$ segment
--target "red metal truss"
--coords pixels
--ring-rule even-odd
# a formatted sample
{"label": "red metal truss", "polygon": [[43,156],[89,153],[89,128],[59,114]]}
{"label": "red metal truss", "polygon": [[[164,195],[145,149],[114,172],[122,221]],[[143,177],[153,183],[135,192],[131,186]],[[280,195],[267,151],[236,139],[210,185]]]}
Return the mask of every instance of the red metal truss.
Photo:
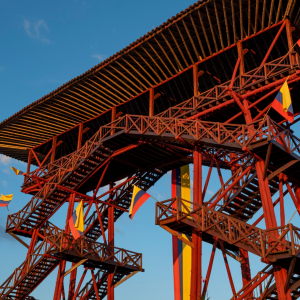
{"label": "red metal truss", "polygon": [[[268,299],[291,300],[300,297],[300,274],[299,270],[300,240],[300,229],[290,223],[286,225],[285,210],[285,196],[290,195],[297,210],[300,204],[300,140],[285,119],[269,109],[276,93],[286,79],[293,94],[294,111],[296,116],[300,113],[300,107],[294,97],[299,90],[300,72],[300,59],[298,46],[294,46],[291,23],[286,19],[272,26],[274,37],[269,37],[260,55],[261,60],[250,65],[254,67],[246,70],[246,55],[252,55],[251,40],[238,41],[234,68],[226,76],[232,79],[222,83],[211,70],[200,70],[200,63],[196,62],[185,72],[190,72],[187,82],[183,82],[179,72],[176,76],[182,81],[183,90],[161,90],[157,94],[153,87],[149,89],[149,115],[128,114],[118,111],[116,106],[111,109],[110,122],[97,128],[83,144],[83,134],[87,131],[82,124],[78,124],[77,150],[65,156],[57,156],[57,148],[64,143],[60,136],[53,137],[51,146],[45,142],[29,150],[27,169],[21,192],[32,194],[32,199],[20,211],[8,216],[6,231],[28,248],[26,259],[0,287],[0,299],[32,299],[31,292],[57,267],[58,271],[53,300],[68,299],[103,299],[114,300],[114,288],[142,270],[142,255],[115,246],[114,223],[130,206],[134,184],[146,191],[156,183],[168,171],[190,163],[194,163],[193,203],[177,197],[156,204],[156,224],[184,241],[192,247],[191,300],[205,297],[212,283],[211,275],[216,251],[221,251],[234,300],[251,299]],[[83,236],[75,241],[71,235],[68,221],[72,214],[75,203],[83,200],[85,210],[84,219],[85,228]],[[61,208],[64,203],[68,204],[65,228],[60,230],[48,220]],[[258,255],[267,266],[256,275],[251,277],[249,252]],[[207,272],[202,272],[202,245],[205,241],[213,245]],[[238,261],[241,266],[242,289],[235,281],[228,256]],[[216,84],[199,93],[199,80],[200,76],[209,76]],[[155,115],[155,101],[160,96],[174,102],[174,106],[167,105]],[[214,195],[209,190],[211,180],[216,175],[219,187]],[[178,103],[173,95],[185,91],[188,100]],[[276,219],[274,208],[279,203],[280,219]],[[208,175],[204,179],[202,166],[208,166]],[[65,288],[65,277],[69,273],[69,290]],[[31,237],[29,246],[19,236]],[[266,229],[261,229],[257,226],[261,221],[265,222]],[[66,271],[66,262],[72,262],[72,268]],[[288,45],[277,45],[284,37]],[[193,89],[187,93],[190,78]],[[31,171],[33,159],[38,167]],[[108,186],[108,191],[100,193],[103,186]],[[45,147],[43,154],[39,153],[39,148]],[[260,214],[256,221],[249,221]],[[83,265],[83,273],[78,267]],[[179,233],[185,233],[185,239]],[[226,178],[223,170],[227,170]]]}
{"label": "red metal truss", "polygon": [[74,241],[74,238],[62,231],[58,234],[52,235],[47,235],[40,244],[36,245],[25,261],[4,283],[1,287],[1,299],[8,297],[24,298],[47,276],[53,271],[55,267],[59,265],[61,259],[68,261],[75,262],[85,259],[85,266],[91,269],[100,267],[108,270],[113,269],[118,265],[118,276],[122,277],[129,274],[134,271],[142,271],[141,265],[142,261],[141,254],[118,248],[107,246],[107,245],[94,242],[86,238]]}

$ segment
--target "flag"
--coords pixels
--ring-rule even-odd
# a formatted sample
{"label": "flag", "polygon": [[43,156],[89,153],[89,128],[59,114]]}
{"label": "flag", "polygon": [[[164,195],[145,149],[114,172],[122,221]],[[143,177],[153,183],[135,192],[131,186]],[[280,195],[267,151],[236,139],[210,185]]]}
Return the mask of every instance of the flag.
{"label": "flag", "polygon": [[7,195],[5,195],[1,194],[0,201],[0,207],[4,207],[8,206],[8,205],[12,199],[13,198],[13,194]]}
{"label": "flag", "polygon": [[[190,298],[191,279],[192,259],[192,251],[191,247],[176,237],[172,235],[173,262],[174,291],[174,296],[175,300],[189,300]],[[188,201],[191,201],[190,178],[189,165],[186,165],[179,168],[172,170],[172,197],[176,197],[176,196]],[[190,209],[191,207],[191,203],[185,203],[186,207]],[[186,209],[183,207],[179,207],[180,211],[186,212]],[[185,234],[181,234],[184,238],[188,239]]]}
{"label": "flag", "polygon": [[10,168],[15,172],[16,175],[24,175],[25,173],[13,167]]}
{"label": "flag", "polygon": [[83,235],[84,229],[83,207],[83,205],[82,200],[74,211],[70,219],[69,218],[69,223],[70,229],[74,238],[77,239]]}
{"label": "flag", "polygon": [[132,197],[131,206],[130,204],[129,218],[132,220],[135,214],[145,201],[150,197],[151,197],[150,195],[138,187],[134,185],[134,187]]}
{"label": "flag", "polygon": [[287,79],[286,80],[280,89],[275,98],[271,106],[273,108],[280,114],[285,118],[292,123],[294,120],[294,115],[292,103],[289,89]]}

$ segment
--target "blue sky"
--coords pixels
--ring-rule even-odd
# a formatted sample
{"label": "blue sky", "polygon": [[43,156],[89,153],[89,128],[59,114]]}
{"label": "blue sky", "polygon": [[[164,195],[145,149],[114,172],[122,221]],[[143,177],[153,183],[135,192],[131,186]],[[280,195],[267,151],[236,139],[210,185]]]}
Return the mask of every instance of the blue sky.
{"label": "blue sky", "polygon": [[[0,5],[0,97],[1,101],[0,122],[21,109],[73,78],[83,73],[101,61],[107,58],[193,3],[192,1],[169,0],[144,2],[131,0],[119,1],[70,0],[66,1],[16,1],[1,0]],[[129,298],[133,300],[142,299],[173,299],[173,289],[171,235],[154,224],[154,201],[149,199],[131,222],[125,213],[116,224],[115,246],[143,253],[143,266],[146,271],[136,275],[125,283],[116,288],[116,299]],[[1,283],[24,261],[27,249],[5,233],[7,209],[0,209],[0,242],[2,253],[0,260],[0,279]],[[30,200],[30,196],[20,193],[21,176],[16,177],[8,167],[13,166],[25,170],[25,164],[0,155],[0,193],[6,194],[14,193],[14,198],[9,207],[12,213],[17,212]],[[208,291],[211,299],[230,299],[232,296],[222,256],[218,250],[217,251]],[[52,299],[56,275],[55,271],[31,294],[38,299],[47,300]],[[149,191],[152,195],[160,200],[171,198],[171,179],[169,173]],[[241,288],[240,265],[231,258],[228,258],[236,285],[236,291]],[[52,219],[57,226],[64,227],[66,207],[62,207]],[[212,245],[203,244],[203,273],[205,275]],[[220,182],[214,169],[209,189],[208,196],[217,191]],[[264,267],[257,257],[251,256],[251,268],[253,276]],[[288,220],[295,210],[291,199],[286,197],[286,219]],[[293,222],[296,226],[300,219],[295,215]],[[203,167],[203,177],[206,178],[207,168]],[[223,177],[228,178],[226,171]],[[279,206],[275,210],[278,215]]]}

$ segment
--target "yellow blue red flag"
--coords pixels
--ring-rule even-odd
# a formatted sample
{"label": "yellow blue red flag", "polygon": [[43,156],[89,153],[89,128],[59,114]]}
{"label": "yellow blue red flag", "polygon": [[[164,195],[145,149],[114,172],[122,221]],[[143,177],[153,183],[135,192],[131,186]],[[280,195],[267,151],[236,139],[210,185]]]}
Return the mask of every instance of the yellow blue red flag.
{"label": "yellow blue red flag", "polygon": [[5,195],[1,194],[0,199],[0,207],[4,207],[8,206],[8,205],[12,199],[13,198],[13,194],[7,195]]}
{"label": "yellow blue red flag", "polygon": [[[191,247],[176,237],[172,235],[173,255],[173,265],[174,287],[174,296],[175,300],[189,300],[190,298],[191,279],[192,259],[192,251]],[[190,178],[189,164],[176,169],[172,170],[172,197],[179,197],[190,202],[191,202]],[[185,206],[189,209],[191,209],[191,203],[186,202]],[[180,206],[179,209],[186,212],[186,208]],[[183,237],[187,239],[186,235],[182,234]]]}
{"label": "yellow blue red flag", "polygon": [[83,234],[84,230],[84,226],[83,207],[83,203],[82,200],[74,211],[70,219],[69,218],[69,223],[70,229],[74,238],[76,239],[80,238]]}
{"label": "yellow blue red flag", "polygon": [[150,197],[151,197],[150,195],[138,187],[134,185],[131,204],[129,214],[129,218],[132,220],[135,214],[145,201]]}
{"label": "yellow blue red flag", "polygon": [[25,173],[13,167],[10,168],[15,172],[16,175],[24,175]]}
{"label": "yellow blue red flag", "polygon": [[271,106],[273,108],[286,119],[292,123],[294,120],[294,115],[292,103],[289,89],[287,81],[288,77],[277,94]]}

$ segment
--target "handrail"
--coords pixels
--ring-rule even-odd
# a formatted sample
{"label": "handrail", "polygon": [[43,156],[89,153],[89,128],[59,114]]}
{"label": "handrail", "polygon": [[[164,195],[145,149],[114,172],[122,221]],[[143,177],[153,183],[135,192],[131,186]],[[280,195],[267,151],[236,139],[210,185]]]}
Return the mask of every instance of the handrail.
{"label": "handrail", "polygon": [[[56,188],[56,184],[60,184],[68,176],[79,167],[82,162],[97,150],[102,149],[102,144],[105,140],[113,137],[112,133],[118,133],[121,131],[125,133],[136,132],[143,135],[152,134],[159,136],[166,135],[175,137],[187,136],[201,143],[207,143],[208,139],[210,147],[217,147],[224,145],[230,148],[238,149],[242,152],[244,148],[264,139],[274,142],[282,146],[290,154],[294,154],[298,155],[300,160],[300,139],[293,135],[291,131],[283,126],[276,123],[268,116],[263,119],[255,121],[247,125],[243,124],[227,124],[216,122],[210,122],[198,120],[192,120],[168,118],[164,118],[135,115],[125,115],[119,119],[106,125],[101,127],[95,135],[79,150],[74,152],[64,166],[60,167],[54,175],[21,211],[8,217],[7,228],[18,226],[23,219],[28,217],[31,213],[42,201],[46,197]],[[107,159],[112,152],[104,147],[103,150],[108,151]]]}
{"label": "handrail", "polygon": [[87,262],[93,260],[108,264],[112,262],[118,266],[125,267],[141,271],[142,269],[142,254],[116,247],[109,246],[105,244],[98,243],[88,239],[86,237],[82,237],[76,240],[71,236],[62,231],[59,234],[47,235],[41,243],[36,245],[34,250],[25,260],[0,287],[0,298],[4,296],[24,280],[27,274],[34,270],[34,268],[44,261],[49,261],[56,265],[59,261],[60,253],[73,250],[67,255],[77,256],[79,261],[83,258],[88,258]]}
{"label": "handrail", "polygon": [[[161,221],[168,219],[172,221],[173,219],[177,221],[193,227],[202,232],[205,232],[211,235],[219,238],[228,243],[253,253],[263,258],[284,252],[288,252],[292,255],[296,255],[300,250],[300,229],[290,224],[266,230],[263,230],[227,215],[214,210],[200,204],[192,203],[193,209],[189,207],[190,202],[177,197],[168,200],[156,203],[156,224],[160,224]],[[184,210],[180,209],[184,206]]]}

